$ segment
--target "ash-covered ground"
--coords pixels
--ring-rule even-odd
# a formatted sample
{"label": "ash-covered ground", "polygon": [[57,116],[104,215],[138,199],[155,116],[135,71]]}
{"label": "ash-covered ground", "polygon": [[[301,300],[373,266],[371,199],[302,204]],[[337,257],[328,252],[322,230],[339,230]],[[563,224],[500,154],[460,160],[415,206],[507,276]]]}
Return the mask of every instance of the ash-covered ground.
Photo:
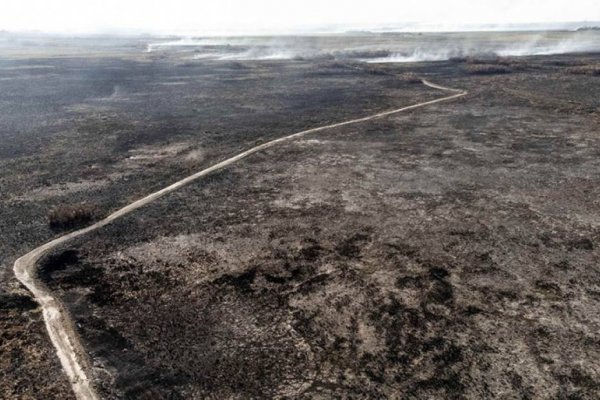
{"label": "ash-covered ground", "polygon": [[0,229],[4,238],[0,243],[0,361],[4,375],[0,383],[0,398],[67,398],[72,395],[45,331],[39,308],[13,276],[12,265],[16,258],[63,232],[51,228],[48,218],[54,208],[83,204],[92,206],[100,217],[172,182],[264,141],[305,129],[434,98],[438,93],[381,73],[377,69],[333,62],[209,62],[191,61],[176,54],[170,56],[147,54],[137,41],[107,39],[103,41],[33,43],[19,44],[17,53],[3,52],[0,59]]}
{"label": "ash-covered ground", "polygon": [[[45,213],[55,205],[88,201],[103,214],[186,175],[265,140],[312,127],[448,95],[405,80],[407,71],[447,86],[469,90],[467,97],[382,119],[319,133],[261,152],[170,195],[101,230],[73,242],[43,260],[40,276],[69,308],[92,363],[95,383],[104,398],[545,398],[594,399],[600,395],[599,176],[600,77],[587,72],[600,61],[595,54],[492,60],[455,60],[435,63],[368,65],[353,62],[312,60],[220,62],[149,56],[138,58],[53,59],[17,61],[10,73],[37,76],[42,68],[19,70],[24,62],[53,65],[35,97],[49,99],[42,124],[17,107],[2,127],[5,138],[15,125],[22,133],[2,142],[3,227],[3,289],[1,361],[8,372],[0,393],[7,398],[65,398],[70,391],[43,330],[39,312],[10,275],[13,259],[55,234],[48,226]],[[55,90],[71,86],[79,97]]]}

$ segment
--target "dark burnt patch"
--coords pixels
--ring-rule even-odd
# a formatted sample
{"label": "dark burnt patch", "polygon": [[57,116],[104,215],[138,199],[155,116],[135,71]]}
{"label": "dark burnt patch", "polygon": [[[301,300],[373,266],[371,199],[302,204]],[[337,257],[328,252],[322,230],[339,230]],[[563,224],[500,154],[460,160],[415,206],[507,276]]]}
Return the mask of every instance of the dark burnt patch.
{"label": "dark burnt patch", "polygon": [[350,259],[354,259],[359,258],[363,247],[369,241],[370,237],[367,232],[358,232],[349,237],[345,239],[334,248],[340,256]]}
{"label": "dark burnt patch", "polygon": [[256,277],[257,273],[257,268],[252,268],[249,270],[236,275],[227,274],[220,277],[213,282],[218,285],[226,285],[231,286],[236,289],[244,293],[249,293],[253,291],[252,286]]}
{"label": "dark burnt patch", "polygon": [[71,266],[77,265],[79,258],[79,252],[76,250],[68,249],[55,254],[52,254],[46,257],[40,262],[39,275],[42,280],[47,283],[52,281],[54,272],[64,271]]}
{"label": "dark burnt patch", "polygon": [[38,308],[38,303],[33,300],[30,296],[19,295],[4,293],[0,293],[0,308],[6,310],[29,311]]}

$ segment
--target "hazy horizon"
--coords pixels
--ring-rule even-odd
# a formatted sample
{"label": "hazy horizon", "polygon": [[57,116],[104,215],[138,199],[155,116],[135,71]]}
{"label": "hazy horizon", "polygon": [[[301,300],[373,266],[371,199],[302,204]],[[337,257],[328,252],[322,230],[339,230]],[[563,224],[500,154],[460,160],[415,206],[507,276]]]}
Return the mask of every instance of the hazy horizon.
{"label": "hazy horizon", "polygon": [[335,26],[306,28],[286,31],[179,31],[152,32],[141,30],[137,31],[129,30],[109,30],[93,32],[65,32],[35,29],[29,30],[10,30],[0,28],[0,34],[19,35],[41,35],[63,37],[70,37],[74,36],[87,37],[101,36],[146,37],[166,38],[173,37],[181,38],[190,37],[248,37],[291,36],[303,36],[373,34],[430,33],[458,33],[481,32],[517,32],[574,31],[587,28],[600,28],[600,21],[564,21],[566,22],[546,23],[500,24],[477,24],[446,26],[435,26],[413,23],[407,23],[399,25],[373,26]]}
{"label": "hazy horizon", "polygon": [[390,31],[435,32],[445,31],[573,29],[587,24],[596,25],[600,19],[600,3],[589,0],[529,0],[525,1],[507,0],[483,1],[474,4],[466,0],[447,2],[439,0],[402,1],[376,0],[360,4],[335,0],[325,3],[315,0],[280,2],[269,0],[258,0],[251,2],[236,0],[197,3],[189,0],[155,1],[131,0],[127,1],[105,0],[89,0],[84,2],[72,0],[59,0],[52,2],[36,0],[8,0],[0,9],[0,30],[11,32],[69,34],[196,35],[273,35],[327,33],[342,33],[348,31]]}

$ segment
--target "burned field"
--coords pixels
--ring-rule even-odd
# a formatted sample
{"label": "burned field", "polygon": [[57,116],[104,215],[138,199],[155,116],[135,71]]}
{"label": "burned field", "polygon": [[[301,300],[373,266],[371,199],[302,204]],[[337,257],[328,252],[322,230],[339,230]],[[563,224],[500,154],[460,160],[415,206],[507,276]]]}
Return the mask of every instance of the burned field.
{"label": "burned field", "polygon": [[0,62],[0,187],[0,229],[4,236],[0,244],[1,341],[0,358],[5,377],[0,384],[0,398],[44,397],[69,398],[70,391],[45,331],[39,308],[30,305],[28,294],[13,277],[12,266],[16,258],[49,239],[98,218],[178,179],[257,144],[288,133],[437,97],[437,92],[411,83],[398,83],[393,76],[342,64],[309,62],[190,62],[174,57],[139,56],[135,45],[123,54],[79,57],[46,56],[3,58]]}
{"label": "burned field", "polygon": [[[600,83],[594,76],[573,76],[547,58],[531,59],[511,73],[469,75],[460,61],[412,66],[412,71],[470,91],[466,98],[374,121],[324,132],[264,151],[175,193],[49,256],[42,264],[42,279],[67,303],[94,366],[93,375],[105,398],[237,398],[260,397],[324,398],[476,398],[503,397],[592,399],[598,396],[599,386],[598,207],[598,91]],[[408,67],[381,66],[385,74],[405,73]]]}
{"label": "burned field", "polygon": [[[16,85],[23,79],[39,79],[37,98],[28,108],[13,107],[30,95],[10,86],[0,107],[9,107],[2,129],[2,247],[2,367],[8,374],[2,383],[0,398],[67,398],[70,390],[45,334],[39,311],[13,279],[9,268],[16,257],[62,231],[74,228],[67,217],[84,208],[84,224],[178,179],[264,141],[301,130],[441,97],[446,94],[415,83],[414,75],[470,92],[465,98],[377,120],[322,132],[261,152],[193,184],[48,255],[40,265],[40,278],[67,306],[93,366],[92,376],[102,398],[595,398],[600,395],[599,218],[600,78],[590,73],[600,61],[595,55],[560,56],[507,60],[454,60],[436,63],[368,65],[347,61],[207,62],[150,56],[93,59],[59,58],[3,61],[1,85]],[[53,211],[68,223],[50,224]],[[26,118],[34,108],[40,120]]]}

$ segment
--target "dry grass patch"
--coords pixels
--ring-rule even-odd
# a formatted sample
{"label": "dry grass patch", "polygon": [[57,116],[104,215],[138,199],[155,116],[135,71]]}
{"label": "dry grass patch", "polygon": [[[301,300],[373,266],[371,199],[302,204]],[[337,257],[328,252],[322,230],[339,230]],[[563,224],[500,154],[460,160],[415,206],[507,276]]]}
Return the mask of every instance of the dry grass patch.
{"label": "dry grass patch", "polygon": [[100,212],[97,206],[87,203],[79,203],[81,204],[65,205],[60,205],[51,210],[48,215],[48,222],[51,228],[55,230],[68,229],[86,224],[98,219],[100,215]]}

